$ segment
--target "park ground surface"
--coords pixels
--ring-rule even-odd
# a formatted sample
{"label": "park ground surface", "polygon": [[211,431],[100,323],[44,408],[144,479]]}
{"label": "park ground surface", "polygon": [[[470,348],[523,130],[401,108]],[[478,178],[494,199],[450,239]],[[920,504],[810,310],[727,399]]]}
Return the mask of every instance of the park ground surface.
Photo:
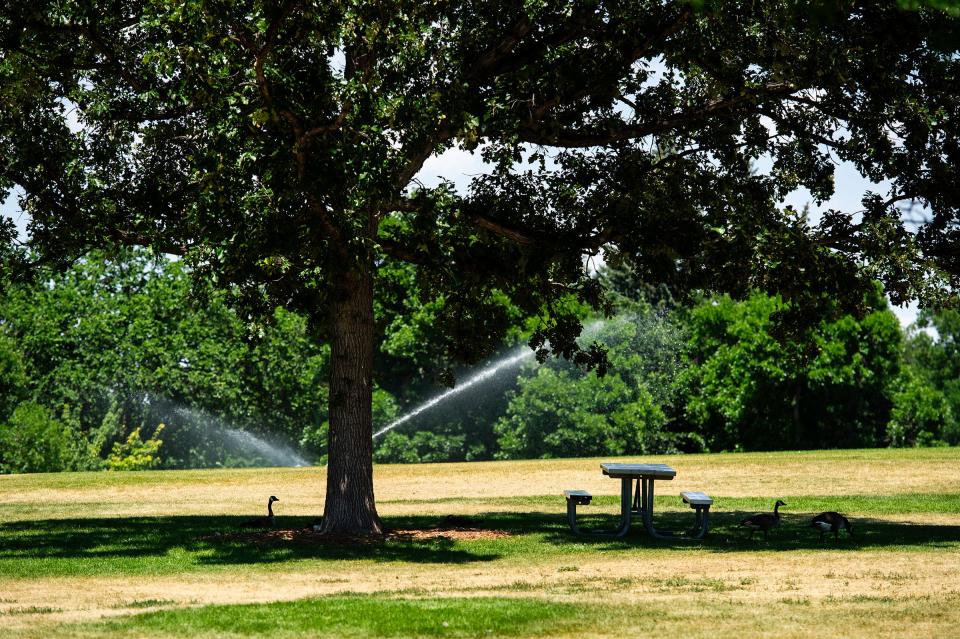
{"label": "park ground surface", "polygon": [[[796,452],[631,458],[624,460],[671,464],[679,473],[673,482],[657,482],[659,526],[678,530],[693,524],[693,515],[677,497],[681,490],[703,490],[715,498],[711,534],[703,542],[655,541],[638,532],[622,540],[585,540],[569,534],[562,489],[584,488],[599,496],[582,512],[605,514],[594,522],[613,526],[620,482],[602,477],[597,459],[378,466],[375,477],[379,510],[388,526],[407,533],[371,543],[322,543],[301,532],[323,508],[323,468],[221,470],[0,476],[0,636],[22,637],[431,636],[472,637],[501,636],[801,636],[960,637],[960,449],[932,449]],[[782,527],[763,539],[748,540],[736,523],[748,514],[770,510],[778,497],[787,503]],[[822,510],[842,511],[854,521],[854,536],[820,542],[808,519]],[[261,512],[269,494],[278,495],[276,532],[272,536],[236,535],[238,521]]]}

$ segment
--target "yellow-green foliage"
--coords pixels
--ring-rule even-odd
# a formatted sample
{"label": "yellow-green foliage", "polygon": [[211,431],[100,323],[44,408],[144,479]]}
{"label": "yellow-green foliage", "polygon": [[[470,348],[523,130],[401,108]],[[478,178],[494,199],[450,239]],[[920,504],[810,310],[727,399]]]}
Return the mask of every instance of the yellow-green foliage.
{"label": "yellow-green foliage", "polygon": [[164,428],[164,424],[159,424],[152,437],[144,441],[141,437],[140,428],[136,428],[130,433],[125,442],[115,442],[111,452],[103,464],[107,470],[146,470],[157,467],[161,459],[158,454],[162,441],[159,437]]}

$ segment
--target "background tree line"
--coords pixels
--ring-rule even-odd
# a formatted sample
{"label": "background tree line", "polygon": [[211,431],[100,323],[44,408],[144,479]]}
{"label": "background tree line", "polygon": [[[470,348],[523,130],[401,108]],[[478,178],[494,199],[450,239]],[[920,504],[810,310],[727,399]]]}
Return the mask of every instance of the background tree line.
{"label": "background tree line", "polygon": [[[903,331],[878,290],[864,301],[869,313],[816,322],[801,333],[783,334],[778,317],[792,311],[781,299],[758,292],[739,302],[724,296],[675,302],[662,292],[648,290],[627,271],[607,267],[599,276],[613,312],[610,318],[591,318],[585,309],[583,345],[597,343],[608,352],[609,368],[603,376],[562,360],[529,361],[387,433],[376,442],[375,457],[383,463],[710,451],[957,444],[960,440],[960,313],[922,313],[916,325]],[[225,292],[193,283],[182,263],[131,250],[120,261],[94,256],[30,285],[8,286],[0,300],[0,472],[110,469],[175,468],[266,463],[256,452],[233,445],[223,430],[235,427],[296,448],[311,460],[324,461],[327,424],[325,376],[330,349],[309,332],[307,318],[278,308],[267,323],[238,315],[228,304]],[[415,274],[406,265],[383,270],[376,316],[381,345],[377,360],[374,420],[381,427],[441,390],[457,373],[439,357],[445,347],[433,327],[444,302],[413,293]],[[500,314],[515,325],[502,345],[504,351],[523,343],[530,332],[503,298]]]}

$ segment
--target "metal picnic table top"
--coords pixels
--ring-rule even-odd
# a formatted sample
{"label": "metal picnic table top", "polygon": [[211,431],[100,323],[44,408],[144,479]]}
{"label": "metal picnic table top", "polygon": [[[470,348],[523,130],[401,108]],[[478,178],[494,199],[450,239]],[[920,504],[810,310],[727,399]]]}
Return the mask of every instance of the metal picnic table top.
{"label": "metal picnic table top", "polygon": [[676,475],[676,470],[664,464],[646,464],[624,463],[605,462],[600,464],[603,474],[613,478],[648,478],[668,480],[672,480]]}

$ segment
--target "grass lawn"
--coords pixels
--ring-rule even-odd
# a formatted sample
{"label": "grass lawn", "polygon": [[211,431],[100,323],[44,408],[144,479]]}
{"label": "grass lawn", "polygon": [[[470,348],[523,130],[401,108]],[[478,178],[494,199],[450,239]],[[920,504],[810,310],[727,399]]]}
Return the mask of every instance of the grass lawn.
{"label": "grass lawn", "polygon": [[[679,471],[674,482],[657,482],[658,528],[689,528],[694,517],[677,496],[681,490],[703,490],[715,498],[711,534],[700,543],[651,540],[639,532],[621,540],[585,540],[568,534],[562,489],[586,488],[599,497],[582,509],[599,525],[613,526],[620,483],[602,476],[596,459],[377,467],[378,505],[388,527],[419,533],[366,544],[325,544],[301,537],[260,539],[235,535],[237,521],[263,511],[267,495],[276,494],[277,529],[302,530],[322,509],[325,473],[319,468],[0,476],[0,637],[281,636],[648,636],[812,636],[827,633],[848,636],[956,636],[960,624],[960,448],[699,455],[624,460],[668,463]],[[785,500],[783,525],[766,540],[748,538],[735,524],[748,514],[770,510],[776,498]],[[808,519],[822,510],[838,510],[852,518],[856,534],[820,542]],[[434,532],[448,514],[470,522],[477,534]]]}

